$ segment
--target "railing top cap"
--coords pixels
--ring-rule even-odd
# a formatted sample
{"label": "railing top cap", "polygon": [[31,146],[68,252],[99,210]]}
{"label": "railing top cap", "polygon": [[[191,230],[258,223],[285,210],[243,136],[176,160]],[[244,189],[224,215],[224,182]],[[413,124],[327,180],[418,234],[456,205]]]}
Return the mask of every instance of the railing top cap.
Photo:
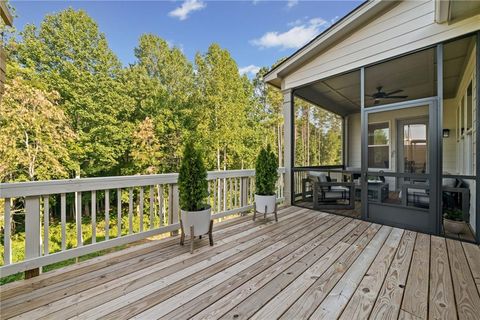
{"label": "railing top cap", "polygon": [[[124,176],[99,177],[87,178],[55,180],[12,183],[4,183],[0,184],[0,198],[9,198],[27,196],[34,196],[64,193],[123,188],[146,186],[160,184],[175,184],[178,179],[178,173],[169,173],[165,174],[138,175]],[[233,178],[250,177],[255,175],[255,169],[242,170],[214,171],[208,172],[208,180],[220,178]],[[283,173],[285,168],[280,168],[278,173]]]}

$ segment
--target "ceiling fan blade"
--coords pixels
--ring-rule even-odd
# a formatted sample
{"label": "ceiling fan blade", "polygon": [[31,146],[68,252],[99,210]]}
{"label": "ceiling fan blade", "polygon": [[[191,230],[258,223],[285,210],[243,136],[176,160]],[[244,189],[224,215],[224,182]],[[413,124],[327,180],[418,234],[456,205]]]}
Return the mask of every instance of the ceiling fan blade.
{"label": "ceiling fan blade", "polygon": [[404,96],[389,96],[385,98],[394,99],[403,99],[409,97],[406,95]]}
{"label": "ceiling fan blade", "polygon": [[398,90],[393,91],[385,94],[387,95],[387,96],[398,93],[405,91],[401,89]]}

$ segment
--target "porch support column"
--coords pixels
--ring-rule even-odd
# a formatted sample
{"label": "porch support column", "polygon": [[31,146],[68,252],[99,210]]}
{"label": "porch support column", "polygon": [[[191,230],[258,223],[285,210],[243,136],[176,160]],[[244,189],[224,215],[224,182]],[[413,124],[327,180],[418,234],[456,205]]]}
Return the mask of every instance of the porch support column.
{"label": "porch support column", "polygon": [[292,205],[292,169],[293,147],[293,121],[292,117],[293,111],[293,93],[291,89],[283,90],[282,92],[284,99],[283,105],[284,127],[284,165],[285,169],[284,184],[284,196],[286,205]]}

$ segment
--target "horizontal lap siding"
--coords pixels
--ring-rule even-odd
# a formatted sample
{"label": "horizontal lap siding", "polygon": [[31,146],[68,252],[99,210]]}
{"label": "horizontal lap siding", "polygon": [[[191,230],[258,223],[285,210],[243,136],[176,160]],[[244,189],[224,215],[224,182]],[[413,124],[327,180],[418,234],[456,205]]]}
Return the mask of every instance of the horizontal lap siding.
{"label": "horizontal lap siding", "polygon": [[415,1],[404,1],[383,14],[373,21],[315,58],[285,78],[285,88],[293,88],[317,80],[354,69],[402,54],[477,30],[480,22],[480,15],[451,24],[435,24],[434,19],[434,0],[421,2]]}

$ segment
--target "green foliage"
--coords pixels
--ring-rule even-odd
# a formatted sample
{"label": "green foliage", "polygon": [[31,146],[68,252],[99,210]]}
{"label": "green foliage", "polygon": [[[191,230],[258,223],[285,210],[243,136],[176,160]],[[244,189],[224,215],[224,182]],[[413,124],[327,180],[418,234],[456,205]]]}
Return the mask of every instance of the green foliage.
{"label": "green foliage", "polygon": [[295,166],[302,166],[335,165],[341,164],[342,158],[342,118],[321,108],[310,104],[296,97],[295,102]]}
{"label": "green foliage", "polygon": [[129,143],[131,125],[122,123],[133,110],[131,100],[126,93],[125,86],[118,79],[121,69],[121,64],[109,47],[104,34],[99,31],[97,23],[82,10],[76,11],[70,8],[60,12],[46,16],[38,28],[33,25],[27,25],[21,33],[22,41],[10,45],[11,63],[18,66],[6,70],[18,71],[48,91],[56,91],[60,96],[59,103],[69,119],[70,125],[78,136],[78,142],[70,153],[75,155],[78,173],[89,176],[119,174],[118,169]]}
{"label": "green foliage", "polygon": [[261,195],[275,195],[275,187],[278,177],[278,171],[277,158],[272,150],[270,145],[268,145],[267,148],[262,148],[258,156],[256,161],[255,172],[256,194]]}
{"label": "green foliage", "polygon": [[[12,262],[24,261],[25,245],[25,232],[15,232],[12,236],[11,240],[12,252]],[[49,253],[59,252],[61,248],[61,224],[57,221],[53,221],[49,227]],[[66,248],[75,248],[77,245],[76,230],[76,226],[74,222],[66,222]],[[90,244],[92,241],[92,232],[91,221],[87,216],[82,219],[82,236],[84,240],[84,244]],[[96,241],[100,242],[105,240],[105,222],[103,218],[98,216],[97,219]],[[116,213],[112,213],[109,220],[109,235],[110,239],[116,238],[118,234]],[[103,255],[109,252],[123,249],[126,246],[119,246],[117,247],[92,253],[78,258],[79,261],[90,259],[94,257]],[[76,259],[70,259],[43,267],[43,271],[45,272],[76,263]],[[23,279],[23,273],[19,273],[4,278],[0,278],[0,285],[21,279]],[[121,231],[122,235],[127,235],[129,231],[128,223],[129,222],[127,214],[122,216]],[[133,216],[133,233],[139,232],[140,219],[138,215]],[[3,241],[3,231],[0,235],[1,236],[0,255],[0,265],[3,265],[4,250]],[[154,226],[158,226],[165,223],[160,221],[160,216],[154,215]],[[150,218],[145,214],[143,222],[145,229],[149,228]],[[43,236],[43,228],[42,230],[42,238]]]}
{"label": "green foliage", "polygon": [[457,209],[448,209],[444,211],[444,218],[455,221],[463,221],[463,213],[461,210]]}
{"label": "green foliage", "polygon": [[58,96],[55,92],[47,92],[33,87],[26,81],[20,78],[16,78],[6,84],[5,93],[0,103],[0,182],[15,181],[26,181],[61,178],[66,178],[75,167],[72,159],[69,150],[75,142],[76,136],[69,125],[68,120],[63,111],[57,104]]}
{"label": "green foliage", "polygon": [[181,210],[190,211],[200,211],[206,209],[206,199],[208,196],[208,191],[207,170],[206,170],[199,150],[195,148],[193,142],[189,141],[185,147],[180,167],[178,181],[180,197],[179,199]]}
{"label": "green foliage", "polygon": [[247,127],[247,108],[250,103],[251,87],[246,85],[245,80],[239,74],[237,65],[227,50],[223,49],[217,44],[212,44],[205,55],[197,54],[195,60],[197,68],[196,83],[198,90],[198,108],[196,116],[197,139],[205,147],[207,160],[209,167],[219,170],[230,168],[245,168],[245,163],[243,149],[244,143],[252,132],[252,128]]}

